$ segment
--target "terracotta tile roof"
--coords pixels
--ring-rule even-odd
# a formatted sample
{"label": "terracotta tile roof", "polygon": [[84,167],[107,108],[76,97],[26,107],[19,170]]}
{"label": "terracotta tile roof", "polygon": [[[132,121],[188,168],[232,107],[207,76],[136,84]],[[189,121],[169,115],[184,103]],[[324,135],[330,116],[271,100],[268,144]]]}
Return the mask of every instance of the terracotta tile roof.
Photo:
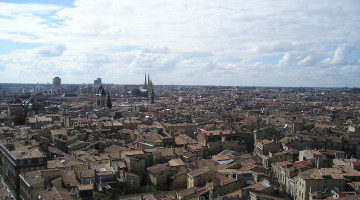
{"label": "terracotta tile roof", "polygon": [[180,159],[173,159],[168,162],[170,167],[183,166],[185,166],[185,163]]}
{"label": "terracotta tile roof", "polygon": [[196,177],[209,172],[210,170],[207,168],[200,168],[202,169],[197,169],[187,173],[189,175],[193,177]]}
{"label": "terracotta tile roof", "polygon": [[232,158],[228,155],[213,155],[212,158],[213,159],[217,161],[220,161],[229,160]]}
{"label": "terracotta tile roof", "polygon": [[147,195],[142,198],[145,200],[156,200],[156,198],[151,194],[149,195]]}
{"label": "terracotta tile roof", "polygon": [[260,198],[259,199],[275,200],[285,200],[287,199],[276,196],[271,195],[257,192],[251,191],[249,192],[252,193],[256,195],[256,199]]}
{"label": "terracotta tile roof", "polygon": [[162,155],[164,157],[174,157],[175,156],[174,149],[172,148],[164,148],[166,149],[161,149]]}
{"label": "terracotta tile roof", "polygon": [[342,169],[342,170],[344,174],[344,176],[348,177],[351,176],[356,177],[360,177],[360,171],[354,169],[349,165],[347,164],[343,166]]}
{"label": "terracotta tile roof", "polygon": [[308,166],[312,164],[314,163],[312,162],[316,159],[312,158],[311,159],[300,161],[296,161],[298,162],[293,163],[293,166],[301,165]]}
{"label": "terracotta tile roof", "polygon": [[148,171],[154,174],[169,170],[170,169],[167,165],[167,163],[165,164],[160,164],[154,165],[150,167],[147,168]]}
{"label": "terracotta tile roof", "polygon": [[203,148],[201,144],[194,144],[192,145],[188,145],[189,148],[195,151],[199,151],[203,149],[201,148]]}
{"label": "terracotta tile roof", "polygon": [[118,152],[110,152],[112,153],[108,153],[109,158],[113,160],[120,159],[121,156],[120,155]]}
{"label": "terracotta tile roof", "polygon": [[113,153],[118,153],[118,155],[120,151],[130,150],[125,147],[120,146],[115,144],[114,144],[110,146],[105,148],[104,151],[104,152]]}
{"label": "terracotta tile roof", "polygon": [[95,165],[91,165],[90,168],[93,169],[98,172],[99,171],[101,171],[105,169],[106,171],[110,171],[113,169],[109,166],[111,165],[105,164],[99,164]]}
{"label": "terracotta tile roof", "polygon": [[179,145],[188,144],[192,144],[196,143],[195,140],[185,134],[180,134],[180,135],[175,137],[175,144]]}
{"label": "terracotta tile roof", "polygon": [[352,164],[355,168],[356,165],[356,167],[360,167],[360,161],[355,161],[357,162],[352,162]]}
{"label": "terracotta tile roof", "polygon": [[117,164],[120,169],[124,168],[128,168],[127,167],[125,163],[126,162],[121,161],[120,160]]}
{"label": "terracotta tile roof", "polygon": [[47,166],[49,169],[53,169],[66,167],[82,165],[85,165],[85,162],[83,162],[74,158],[69,156],[65,156],[65,157],[54,160],[51,160],[47,161]]}
{"label": "terracotta tile roof", "polygon": [[132,150],[130,151],[123,151],[122,154],[126,156],[138,155],[142,155],[145,153],[143,151],[137,150]]}
{"label": "terracotta tile roof", "polygon": [[71,200],[74,198],[70,196],[68,191],[62,188],[53,187],[49,190],[44,190],[37,193],[42,197],[43,200]]}
{"label": "terracotta tile roof", "polygon": [[253,184],[243,188],[244,189],[250,189],[258,191],[261,191],[267,189],[267,187],[266,187],[260,182]]}
{"label": "terracotta tile roof", "polygon": [[343,169],[335,168],[322,168],[320,169],[310,169],[299,173],[299,177],[301,177],[304,179],[336,179],[341,180],[339,179],[344,179],[344,175],[345,173],[341,170]]}
{"label": "terracotta tile roof", "polygon": [[274,141],[272,141],[265,139],[260,141],[262,142],[261,143],[265,145],[265,144],[269,144],[273,142]]}
{"label": "terracotta tile roof", "polygon": [[237,181],[236,179],[232,178],[226,178],[222,180],[221,179],[220,185],[224,186],[228,185]]}
{"label": "terracotta tile roof", "polygon": [[49,169],[53,169],[62,168],[65,166],[59,161],[61,160],[48,160],[47,163],[47,168]]}
{"label": "terracotta tile roof", "polygon": [[91,178],[95,177],[94,170],[92,169],[86,169],[88,170],[83,170],[75,173],[79,176],[77,177],[84,178]]}
{"label": "terracotta tile roof", "polygon": [[42,175],[41,176],[41,171],[34,171],[30,172],[26,172],[24,175],[24,178],[28,184],[33,185],[40,183],[42,183],[44,181]]}
{"label": "terracotta tile roof", "polygon": [[281,162],[277,162],[273,163],[273,166],[277,168],[281,168],[279,167],[283,168],[286,168],[293,165],[292,164],[290,161],[283,161]]}
{"label": "terracotta tile roof", "polygon": [[108,155],[106,154],[108,153],[100,153],[102,154],[94,155],[94,159],[98,161],[107,160],[109,160],[110,159]]}
{"label": "terracotta tile roof", "polygon": [[64,170],[60,171],[60,174],[64,184],[67,186],[69,184],[70,187],[74,187],[78,185],[79,185],[79,183],[76,179],[75,172],[73,171]]}
{"label": "terracotta tile roof", "polygon": [[94,188],[93,184],[81,184],[77,186],[80,191],[87,190],[93,190]]}
{"label": "terracotta tile roof", "polygon": [[177,192],[179,195],[180,196],[183,198],[187,199],[189,198],[185,198],[192,195],[196,193],[197,194],[207,189],[204,187],[198,188],[200,187],[192,187],[190,188],[186,188],[188,189],[181,190],[178,192]]}
{"label": "terracotta tile roof", "polygon": [[229,164],[221,164],[217,166],[217,169],[238,169],[242,167],[241,164],[234,162],[233,162]]}
{"label": "terracotta tile roof", "polygon": [[38,158],[45,158],[46,156],[45,154],[40,151],[37,147],[33,147],[33,146],[28,145],[26,146],[16,146],[16,149],[11,151],[10,151],[13,156],[17,159],[21,159]]}
{"label": "terracotta tile roof", "polygon": [[201,133],[207,136],[213,136],[228,135],[235,134],[235,132],[234,131],[226,130],[207,130],[201,129]]}
{"label": "terracotta tile roof", "polygon": [[241,189],[239,190],[237,190],[231,193],[224,195],[223,198],[225,197],[230,198],[234,198],[239,199],[243,196],[242,195]]}

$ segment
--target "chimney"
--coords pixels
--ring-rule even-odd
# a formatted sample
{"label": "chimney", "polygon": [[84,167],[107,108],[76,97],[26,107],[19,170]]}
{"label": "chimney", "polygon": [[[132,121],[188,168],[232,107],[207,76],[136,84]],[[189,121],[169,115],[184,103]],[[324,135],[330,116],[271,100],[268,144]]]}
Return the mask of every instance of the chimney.
{"label": "chimney", "polygon": [[320,159],[321,158],[317,157],[315,159],[315,164],[317,169],[320,169]]}
{"label": "chimney", "polygon": [[15,150],[15,145],[13,143],[9,143],[8,146],[8,150],[11,151]]}
{"label": "chimney", "polygon": [[70,187],[70,183],[67,183],[66,186],[66,187],[69,191]]}

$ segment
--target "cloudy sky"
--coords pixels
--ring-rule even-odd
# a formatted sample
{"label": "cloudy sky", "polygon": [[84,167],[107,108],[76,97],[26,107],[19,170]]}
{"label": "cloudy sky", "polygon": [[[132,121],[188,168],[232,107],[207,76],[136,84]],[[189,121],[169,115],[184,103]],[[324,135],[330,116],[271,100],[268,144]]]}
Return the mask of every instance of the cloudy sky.
{"label": "cloudy sky", "polygon": [[214,0],[153,0],[149,1],[139,0],[53,0],[14,0],[0,1],[0,83],[49,83],[55,75],[61,77],[63,83],[90,83],[98,77],[102,77],[104,83],[133,84],[141,84],[144,80],[144,74],[149,72],[155,84],[218,85],[253,86],[305,86],[338,87],[360,87],[360,1],[348,0],[300,1]]}

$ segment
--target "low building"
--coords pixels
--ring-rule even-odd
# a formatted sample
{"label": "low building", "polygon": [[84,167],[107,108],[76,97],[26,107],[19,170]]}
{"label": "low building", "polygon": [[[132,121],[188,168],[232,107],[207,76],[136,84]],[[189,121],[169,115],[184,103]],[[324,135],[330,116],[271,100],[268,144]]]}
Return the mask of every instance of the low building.
{"label": "low building", "polygon": [[168,189],[169,187],[168,180],[168,176],[170,173],[170,168],[167,163],[163,164],[158,164],[147,168],[147,173],[148,183],[152,185],[155,185],[158,189],[163,190]]}
{"label": "low building", "polygon": [[[340,168],[323,168],[319,169],[315,168],[304,171],[300,172],[295,180],[297,189],[295,198],[298,200],[310,200],[309,194],[313,192],[320,191],[330,190],[336,188],[341,191],[344,191],[346,183],[346,179],[347,173]],[[360,176],[360,173],[357,175]]]}
{"label": "low building", "polygon": [[46,164],[47,158],[45,154],[37,147],[35,141],[25,140],[27,141],[16,141],[6,144],[6,141],[0,141],[0,173],[8,185],[10,189],[16,196],[18,199],[20,196],[20,174],[23,173],[37,170],[46,169]]}
{"label": "low building", "polygon": [[264,139],[256,142],[255,145],[254,151],[257,155],[261,156],[262,155],[267,155],[271,152],[272,153],[279,152],[280,150],[280,143],[276,142],[277,141]]}
{"label": "low building", "polygon": [[187,188],[196,187],[200,187],[205,185],[207,181],[211,181],[214,177],[216,175],[207,168],[200,168],[187,173],[188,178],[187,181]]}

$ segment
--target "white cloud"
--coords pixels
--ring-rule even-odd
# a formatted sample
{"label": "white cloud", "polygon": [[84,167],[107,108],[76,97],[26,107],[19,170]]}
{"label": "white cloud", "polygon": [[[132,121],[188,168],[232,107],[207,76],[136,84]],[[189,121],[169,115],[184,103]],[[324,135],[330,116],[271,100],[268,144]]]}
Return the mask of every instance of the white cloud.
{"label": "white cloud", "polygon": [[313,58],[311,55],[307,55],[307,56],[299,61],[298,62],[297,64],[300,65],[304,66],[308,66],[308,65],[312,64]]}
{"label": "white cloud", "polygon": [[346,57],[350,54],[351,54],[354,49],[354,47],[352,46],[346,45],[348,46],[341,46],[336,49],[332,58],[327,58],[322,61],[323,64],[336,64],[341,65],[346,64]]}
{"label": "white cloud", "polygon": [[[26,77],[13,79],[12,69],[26,71],[30,77],[46,74],[38,79],[45,82],[58,73],[64,76],[63,80],[69,80],[77,75],[77,79],[68,82],[85,82],[102,75],[104,81],[109,80],[113,82],[128,83],[142,82],[142,76],[137,79],[137,75],[147,72],[154,72],[154,79],[157,75],[163,84],[182,84],[176,81],[186,80],[187,84],[198,83],[244,85],[237,78],[250,85],[265,84],[296,84],[304,83],[317,85],[313,79],[304,77],[302,82],[295,83],[294,78],[287,74],[290,70],[294,74],[304,74],[304,67],[321,72],[324,86],[327,80],[325,75],[339,74],[339,80],[346,81],[350,71],[348,65],[355,67],[359,66],[360,62],[348,63],[347,57],[355,51],[360,39],[358,35],[360,24],[356,22],[360,18],[359,3],[350,1],[326,3],[327,1],[314,2],[310,1],[293,2],[281,1],[253,1],[231,0],[225,3],[219,0],[185,1],[174,1],[156,0],[150,1],[76,0],[73,7],[66,8],[54,5],[0,3],[0,40],[29,43],[38,43],[42,46],[31,50],[17,50],[0,54],[1,77],[5,77],[4,81],[21,80],[25,81]],[[265,57],[272,61],[257,59]],[[322,69],[326,65],[328,69]]]}
{"label": "white cloud", "polygon": [[66,46],[62,45],[58,45],[54,46],[48,46],[39,48],[36,50],[39,55],[46,57],[52,57],[61,56],[66,49],[67,49]]}
{"label": "white cloud", "polygon": [[281,59],[278,64],[280,67],[284,67],[291,63],[291,57],[289,53],[285,53]]}

